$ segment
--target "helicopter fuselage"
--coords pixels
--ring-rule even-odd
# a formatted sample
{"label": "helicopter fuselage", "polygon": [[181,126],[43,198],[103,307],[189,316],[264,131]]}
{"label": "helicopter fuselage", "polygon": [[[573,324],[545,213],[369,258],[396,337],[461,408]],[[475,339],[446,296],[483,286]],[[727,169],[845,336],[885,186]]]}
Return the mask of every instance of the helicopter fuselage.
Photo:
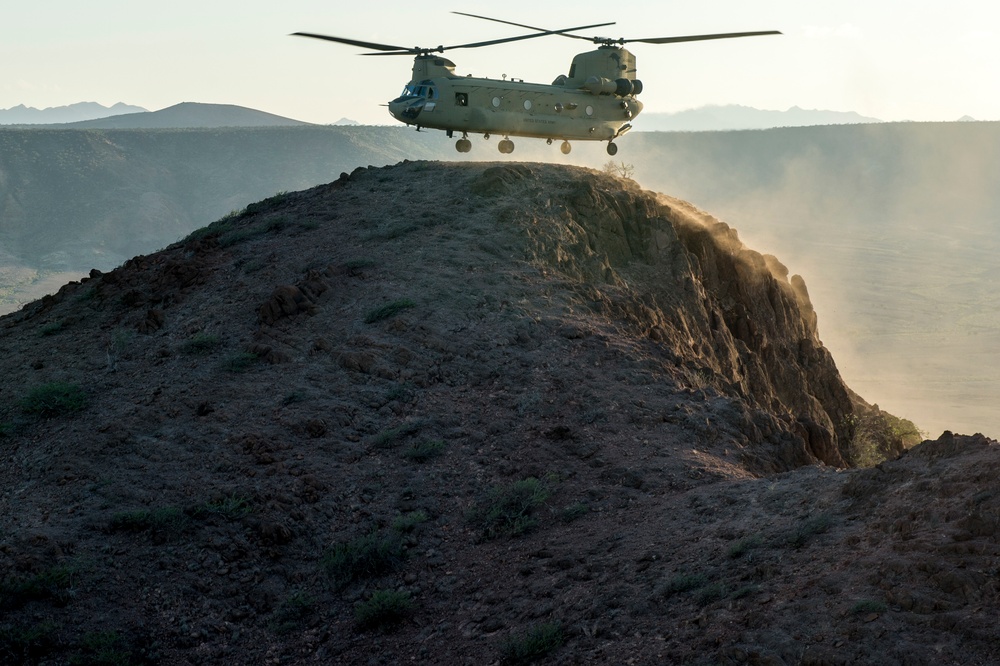
{"label": "helicopter fuselage", "polygon": [[635,96],[642,88],[641,83],[634,80],[634,57],[623,48],[603,47],[596,51],[578,56],[568,76],[561,76],[552,84],[529,83],[516,79],[495,79],[457,76],[454,72],[454,64],[445,58],[429,55],[416,56],[413,77],[400,96],[389,103],[389,111],[394,118],[409,125],[453,132],[516,136],[566,141],[571,140],[611,141],[631,129],[630,120],[641,112],[642,104]]}
{"label": "helicopter fuselage", "polygon": [[401,96],[389,103],[389,109],[394,118],[409,125],[440,130],[566,140],[588,140],[609,141],[622,134],[622,130],[642,109],[642,103],[633,96],[622,97],[566,88],[555,85],[534,84],[513,80],[498,80],[456,77],[428,79],[410,84]]}

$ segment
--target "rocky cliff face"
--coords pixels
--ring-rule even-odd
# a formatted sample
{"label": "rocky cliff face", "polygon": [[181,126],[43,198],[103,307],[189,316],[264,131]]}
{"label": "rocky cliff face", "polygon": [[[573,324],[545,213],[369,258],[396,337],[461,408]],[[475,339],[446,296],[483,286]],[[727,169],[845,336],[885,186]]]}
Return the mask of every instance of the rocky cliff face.
{"label": "rocky cliff face", "polygon": [[[986,570],[998,534],[989,478],[940,488],[934,514],[906,513],[935,471],[985,466],[999,454],[994,441],[949,435],[875,471],[841,471],[862,419],[879,414],[848,391],[820,340],[805,286],[774,260],[742,246],[733,230],[686,204],[595,172],[562,166],[415,163],[345,173],[337,182],[255,203],[155,255],[139,256],[0,319],[0,572],[0,655],[15,661],[94,660],[103,648],[130,662],[517,663],[536,649],[561,663],[692,662],[712,658],[723,663],[857,663],[885,657],[885,634],[903,638],[887,663],[925,663],[931,645],[937,658],[982,660],[992,649],[986,626],[997,619],[997,586]],[[937,572],[972,566],[982,576],[910,576],[905,562],[872,571],[873,556],[918,539],[912,559]],[[941,533],[966,546],[938,549]],[[883,584],[918,586],[905,596]],[[974,594],[954,591],[970,581],[981,586]],[[974,520],[962,507],[977,501]]]}
{"label": "rocky cliff face", "polygon": [[[792,442],[778,459],[764,462],[764,467],[773,470],[819,461],[843,467],[850,433],[846,426],[856,409],[833,360],[818,337],[816,316],[801,277],[789,278],[787,269],[773,256],[764,256],[744,246],[733,229],[684,202],[644,192],[631,183],[609,180],[605,175],[556,172],[554,178],[539,179],[528,166],[497,167],[483,174],[471,187],[486,197],[504,195],[516,202],[499,205],[503,219],[522,227],[529,242],[525,250],[530,260],[574,281],[596,310],[627,325],[631,335],[649,339],[653,354],[680,370],[682,384],[711,386],[754,412],[757,418],[777,418],[781,423],[770,426]],[[758,427],[741,428],[751,448],[765,440]]]}

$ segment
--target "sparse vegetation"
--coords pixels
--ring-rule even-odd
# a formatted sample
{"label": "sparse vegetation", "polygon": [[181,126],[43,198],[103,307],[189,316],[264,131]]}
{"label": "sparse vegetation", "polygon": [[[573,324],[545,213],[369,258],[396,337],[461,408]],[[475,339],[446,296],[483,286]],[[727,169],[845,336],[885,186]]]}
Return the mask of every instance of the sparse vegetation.
{"label": "sparse vegetation", "polygon": [[563,645],[565,641],[564,631],[559,623],[542,623],[530,629],[523,634],[511,637],[501,645],[501,663],[510,665],[526,664],[543,658]]}
{"label": "sparse vegetation", "polygon": [[752,550],[757,548],[762,545],[764,539],[759,535],[753,535],[738,541],[730,546],[727,552],[728,558],[736,559],[745,556]]}
{"label": "sparse vegetation", "polygon": [[402,440],[417,433],[421,429],[421,424],[416,421],[410,421],[397,427],[385,430],[381,432],[374,438],[373,443],[374,447],[378,449],[389,449],[398,446]]}
{"label": "sparse vegetation", "polygon": [[31,390],[20,402],[20,408],[25,414],[41,418],[52,418],[72,414],[83,410],[88,402],[87,394],[78,384],[57,381],[41,385]]}
{"label": "sparse vegetation", "polygon": [[884,613],[888,608],[887,604],[881,601],[875,600],[862,600],[853,605],[850,612],[855,615],[877,613]]}
{"label": "sparse vegetation", "polygon": [[371,324],[394,316],[403,310],[415,307],[416,303],[409,299],[404,298],[393,301],[369,311],[364,318],[364,323]]}
{"label": "sparse vegetation", "polygon": [[0,663],[11,664],[30,664],[37,663],[44,657],[54,651],[56,644],[56,626],[44,622],[30,626],[22,626],[12,625],[0,626]]}
{"label": "sparse vegetation", "polygon": [[696,602],[701,605],[706,605],[724,599],[728,593],[728,589],[725,584],[718,582],[712,582],[700,588],[695,595]]}
{"label": "sparse vegetation", "polygon": [[503,536],[516,536],[529,532],[537,526],[538,522],[534,515],[535,510],[543,504],[551,494],[546,482],[533,477],[529,477],[504,487],[494,488],[483,501],[476,504],[469,513],[469,519],[485,539],[491,539]]}
{"label": "sparse vegetation", "polygon": [[905,448],[909,448],[921,442],[925,436],[912,421],[900,418],[876,409],[863,414],[856,414],[848,416],[841,425],[848,435],[846,461],[856,467],[872,467],[896,455]]}
{"label": "sparse vegetation", "polygon": [[69,658],[70,666],[130,666],[145,661],[133,645],[129,638],[116,631],[93,632],[84,635],[76,654]]}
{"label": "sparse vegetation", "polygon": [[353,276],[361,273],[364,269],[371,268],[377,265],[377,262],[371,259],[363,258],[355,259],[345,262],[344,266],[348,274]]}
{"label": "sparse vegetation", "polygon": [[310,615],[315,611],[316,601],[312,596],[302,592],[296,592],[281,603],[272,615],[268,627],[277,634],[287,634],[299,629]]}
{"label": "sparse vegetation", "polygon": [[222,362],[221,366],[225,371],[236,373],[244,372],[255,366],[261,361],[260,356],[255,353],[247,351],[241,351],[233,354],[225,358]]}
{"label": "sparse vegetation", "polygon": [[802,521],[791,533],[787,535],[786,543],[793,548],[802,548],[815,536],[826,532],[832,525],[832,518],[826,514],[821,514]]}
{"label": "sparse vegetation", "polygon": [[222,343],[220,336],[204,332],[199,332],[180,345],[180,350],[183,354],[192,355],[204,355],[209,353],[220,346]]}
{"label": "sparse vegetation", "polygon": [[623,162],[615,162],[614,160],[610,160],[603,165],[602,170],[605,173],[609,175],[624,179],[633,179],[635,169],[634,165]]}
{"label": "sparse vegetation", "polygon": [[394,626],[404,620],[411,610],[413,605],[411,594],[407,591],[383,590],[376,590],[368,600],[358,603],[355,607],[355,619],[359,628],[363,630],[369,630]]}
{"label": "sparse vegetation", "polygon": [[703,587],[708,584],[708,578],[703,574],[690,574],[683,573],[677,574],[660,586],[657,591],[658,596],[667,597],[680,593],[695,590]]}
{"label": "sparse vegetation", "polygon": [[65,605],[73,596],[74,569],[65,565],[59,565],[44,570],[32,576],[8,578],[0,582],[0,608],[15,609],[30,601],[43,600],[49,600],[58,605]]}
{"label": "sparse vegetation", "polygon": [[321,566],[331,580],[335,588],[341,589],[356,580],[375,577],[396,570],[405,560],[405,549],[399,534],[391,531],[387,532],[373,531],[367,534],[336,545],[321,560]]}
{"label": "sparse vegetation", "polygon": [[282,399],[282,405],[286,406],[304,402],[309,399],[309,394],[304,391],[299,390],[295,390],[286,394]]}
{"label": "sparse vegetation", "polygon": [[564,508],[560,514],[560,519],[565,523],[571,523],[583,517],[589,513],[589,506],[583,502],[577,502]]}
{"label": "sparse vegetation", "polygon": [[445,448],[445,443],[441,440],[425,440],[412,445],[404,451],[404,456],[413,462],[422,463],[426,462],[442,454]]}
{"label": "sparse vegetation", "polygon": [[253,513],[253,507],[248,498],[238,494],[233,494],[222,498],[204,503],[194,508],[192,512],[195,517],[199,517],[208,514],[219,515],[229,520],[234,520]]}
{"label": "sparse vegetation", "polygon": [[154,509],[141,509],[114,513],[108,523],[108,532],[140,532],[147,531],[172,533],[182,530],[186,525],[188,520],[183,510],[177,507],[163,507]]}
{"label": "sparse vegetation", "polygon": [[428,520],[428,515],[423,511],[418,510],[401,515],[395,518],[391,526],[392,530],[401,534],[411,533],[421,524]]}
{"label": "sparse vegetation", "polygon": [[60,332],[64,329],[64,322],[60,321],[61,322],[53,322],[41,327],[39,330],[40,335],[44,337],[54,335]]}

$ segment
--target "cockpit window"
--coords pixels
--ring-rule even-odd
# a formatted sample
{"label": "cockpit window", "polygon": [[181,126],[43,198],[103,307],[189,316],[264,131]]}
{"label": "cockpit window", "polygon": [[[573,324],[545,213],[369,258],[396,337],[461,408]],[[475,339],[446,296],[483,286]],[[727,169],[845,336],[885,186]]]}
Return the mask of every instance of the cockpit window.
{"label": "cockpit window", "polygon": [[420,97],[430,99],[439,99],[439,94],[438,90],[435,86],[418,84],[409,84],[404,89],[400,96],[401,97]]}

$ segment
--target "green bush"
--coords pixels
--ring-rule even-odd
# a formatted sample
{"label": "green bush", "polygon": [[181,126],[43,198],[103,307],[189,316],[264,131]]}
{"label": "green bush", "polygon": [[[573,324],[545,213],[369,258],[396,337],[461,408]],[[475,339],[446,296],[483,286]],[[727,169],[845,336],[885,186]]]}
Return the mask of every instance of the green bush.
{"label": "green bush", "polygon": [[247,371],[252,367],[258,364],[261,360],[260,356],[252,352],[243,351],[232,355],[223,360],[221,366],[224,370],[235,373]]}
{"label": "green bush", "polygon": [[88,397],[84,390],[76,384],[65,382],[51,382],[34,388],[20,401],[20,408],[26,414],[41,418],[51,418],[75,413],[84,409],[88,402]]}
{"label": "green bush", "polygon": [[882,613],[886,611],[888,607],[884,602],[875,600],[863,600],[856,603],[851,609],[851,613],[857,615],[861,614]]}
{"label": "green bush", "polygon": [[534,477],[530,477],[501,488],[494,488],[486,499],[476,504],[469,513],[469,520],[477,527],[484,539],[492,539],[501,536],[516,536],[529,532],[537,526],[538,522],[533,512],[546,501],[551,494],[545,482]]}
{"label": "green bush", "polygon": [[364,322],[368,324],[375,323],[393,316],[406,309],[415,307],[416,303],[409,299],[398,299],[374,309],[368,312],[364,318]]}
{"label": "green bush", "polygon": [[418,526],[428,520],[428,515],[423,511],[418,510],[398,516],[393,522],[391,526],[392,530],[401,534],[410,533],[414,531]]}
{"label": "green bush", "polygon": [[221,339],[218,335],[201,332],[196,334],[186,341],[180,347],[180,351],[185,354],[190,355],[204,355],[209,353],[221,345]]}
{"label": "green bush", "polygon": [[355,619],[359,628],[365,630],[390,627],[399,623],[408,615],[412,608],[413,603],[410,593],[406,591],[376,590],[368,600],[358,603],[355,607]]}
{"label": "green bush", "polygon": [[302,626],[305,621],[315,610],[316,602],[314,598],[302,592],[296,592],[280,604],[273,614],[269,623],[271,630],[279,634],[288,634]]}
{"label": "green bush", "polygon": [[506,640],[501,646],[501,663],[513,665],[529,663],[543,658],[563,645],[565,641],[564,631],[559,623],[543,623],[532,628],[522,635],[512,637]]}
{"label": "green bush", "polygon": [[675,594],[695,590],[703,587],[708,584],[708,578],[703,574],[677,574],[660,587],[658,591],[659,595],[664,597],[668,597]]}
{"label": "green bush", "polygon": [[181,508],[175,507],[163,507],[155,509],[141,509],[114,513],[108,524],[108,532],[141,532],[145,531],[166,532],[176,532],[182,530],[187,522],[187,517]]}
{"label": "green bush", "polygon": [[833,522],[830,516],[826,514],[822,514],[805,520],[801,523],[788,535],[787,540],[788,545],[797,549],[804,547],[811,540],[813,536],[824,533],[829,529]]}
{"label": "green bush", "polygon": [[234,520],[242,517],[248,515],[253,512],[253,507],[249,499],[239,494],[233,494],[217,500],[209,501],[195,507],[192,512],[195,517],[199,517],[208,514],[220,515],[229,520]]}
{"label": "green bush", "polygon": [[723,583],[718,582],[712,583],[700,588],[695,595],[696,602],[702,605],[707,605],[711,603],[725,598],[729,592],[727,588]]}
{"label": "green bush", "polygon": [[378,533],[374,531],[366,535],[335,545],[333,549],[323,557],[320,563],[336,588],[341,589],[356,580],[375,577],[395,570],[401,566],[405,558],[405,549],[400,535],[395,532]]}
{"label": "green bush", "polygon": [[420,421],[411,421],[394,428],[388,429],[381,432],[374,438],[373,443],[376,449],[388,449],[396,447],[400,441],[417,433],[421,427]]}
{"label": "green bush", "polygon": [[411,461],[419,463],[423,463],[442,454],[445,448],[445,443],[440,440],[426,440],[412,445],[404,452],[404,456]]}
{"label": "green bush", "polygon": [[56,634],[56,627],[48,623],[42,623],[28,627],[11,625],[0,626],[0,663],[9,664],[30,664],[37,663],[54,651],[57,645]]}
{"label": "green bush", "polygon": [[588,514],[590,510],[588,505],[583,502],[577,502],[564,508],[560,514],[560,519],[566,523],[570,523],[579,519]]}
{"label": "green bush", "polygon": [[75,573],[73,569],[67,566],[60,565],[42,571],[32,576],[16,578],[10,578],[0,581],[0,608],[14,609],[30,601],[50,600],[59,605],[65,605],[74,596],[72,591]]}
{"label": "green bush", "polygon": [[68,663],[72,666],[132,666],[146,661],[129,638],[114,630],[87,633],[83,636],[76,655],[71,656]]}
{"label": "green bush", "polygon": [[40,334],[44,337],[54,335],[62,331],[64,327],[64,322],[55,322],[43,326],[40,330]]}
{"label": "green bush", "polygon": [[762,545],[763,541],[760,535],[754,535],[740,540],[730,546],[727,552],[728,558],[736,559],[746,555],[750,551]]}

